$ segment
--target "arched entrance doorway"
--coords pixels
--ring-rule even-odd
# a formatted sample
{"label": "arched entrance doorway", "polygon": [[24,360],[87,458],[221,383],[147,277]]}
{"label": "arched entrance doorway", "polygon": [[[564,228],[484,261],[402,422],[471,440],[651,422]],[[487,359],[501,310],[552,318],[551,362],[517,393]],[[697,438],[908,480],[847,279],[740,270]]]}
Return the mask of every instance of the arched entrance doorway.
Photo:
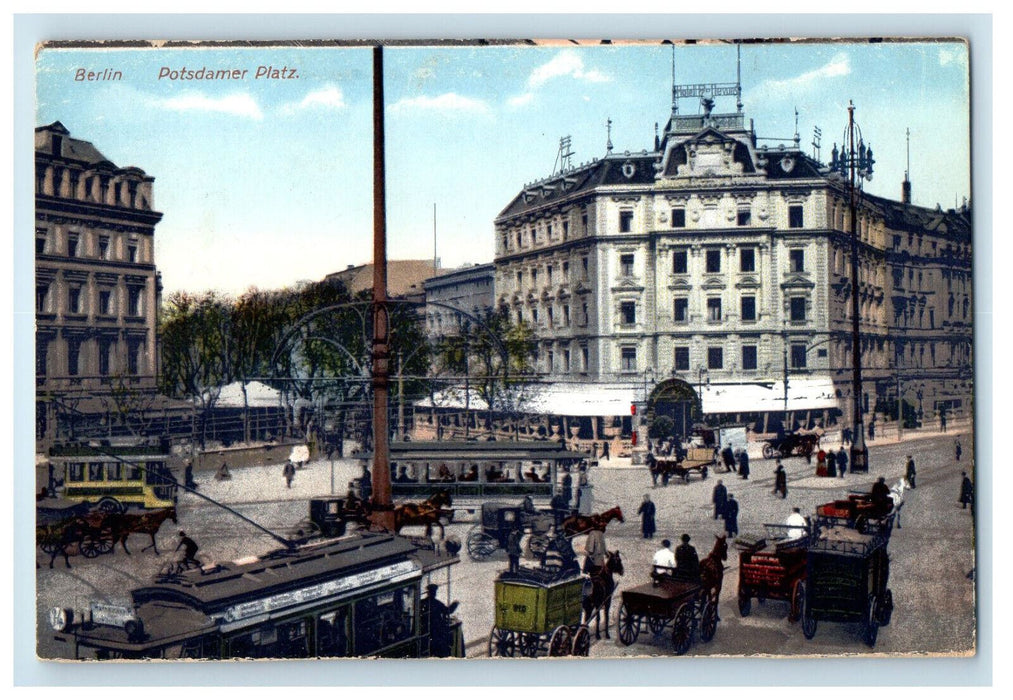
{"label": "arched entrance doorway", "polygon": [[690,435],[694,424],[702,421],[702,413],[699,395],[688,383],[680,379],[672,378],[659,383],[652,391],[647,401],[647,418],[648,426],[653,425],[656,418],[664,416],[672,420],[672,427],[671,432],[685,438]]}

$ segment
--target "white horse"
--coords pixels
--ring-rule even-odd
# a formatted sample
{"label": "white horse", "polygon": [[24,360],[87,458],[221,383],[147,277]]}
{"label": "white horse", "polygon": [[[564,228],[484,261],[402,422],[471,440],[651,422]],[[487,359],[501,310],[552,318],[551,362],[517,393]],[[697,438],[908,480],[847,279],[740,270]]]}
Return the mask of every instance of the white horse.
{"label": "white horse", "polygon": [[900,478],[890,491],[890,495],[893,505],[893,512],[896,516],[897,529],[901,529],[901,510],[904,503],[904,493],[907,487],[907,482],[905,478]]}

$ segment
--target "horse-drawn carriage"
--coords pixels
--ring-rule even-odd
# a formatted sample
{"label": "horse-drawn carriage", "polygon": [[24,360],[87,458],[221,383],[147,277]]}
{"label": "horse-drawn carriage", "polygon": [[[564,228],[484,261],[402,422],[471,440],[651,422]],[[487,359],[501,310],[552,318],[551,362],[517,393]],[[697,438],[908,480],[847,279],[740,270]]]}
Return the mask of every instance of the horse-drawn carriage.
{"label": "horse-drawn carriage", "polygon": [[87,558],[93,558],[112,551],[115,542],[112,529],[107,520],[105,511],[93,509],[89,504],[54,500],[50,499],[39,503],[37,508],[36,539],[38,545],[44,553],[51,555],[50,566],[58,554],[78,553]]}
{"label": "horse-drawn carriage", "polygon": [[800,456],[809,458],[818,447],[820,440],[820,433],[816,432],[808,433],[799,432],[795,433],[787,433],[781,436],[768,439],[763,445],[762,454],[765,459],[782,458],[793,456]]}
{"label": "horse-drawn carriage", "polygon": [[662,478],[665,485],[673,477],[681,479],[688,483],[691,475],[699,475],[703,480],[707,478],[709,468],[716,464],[714,457],[714,450],[710,448],[689,447],[685,452],[685,456],[672,456],[652,457],[650,464],[651,472]]}
{"label": "horse-drawn carriage", "polygon": [[641,632],[647,630],[659,637],[671,625],[671,636],[675,654],[683,656],[688,650],[698,629],[701,641],[709,642],[715,634],[718,620],[718,603],[723,575],[723,561],[727,556],[727,538],[717,537],[713,551],[700,563],[700,577],[681,578],[678,574],[652,572],[652,582],[622,591],[622,601],[618,615],[617,626],[620,643],[628,646],[636,642]]}
{"label": "horse-drawn carriage", "polygon": [[817,525],[824,529],[840,526],[854,529],[861,533],[885,534],[888,538],[896,516],[895,503],[902,498],[902,486],[900,493],[895,489],[890,496],[877,499],[870,493],[850,493],[847,499],[840,499],[816,507]]}
{"label": "horse-drawn carriage", "polygon": [[767,536],[760,538],[739,537],[734,544],[740,550],[739,561],[738,606],[740,616],[749,616],[754,596],[761,603],[767,599],[789,601],[788,620],[794,622],[800,618],[806,594],[806,557],[808,542],[808,532],[803,531],[802,536],[798,536],[799,526],[777,524],[766,524]]}
{"label": "horse-drawn carriage", "polygon": [[531,553],[536,556],[543,554],[548,543],[548,534],[556,520],[552,511],[535,509],[531,500],[526,498],[521,503],[514,505],[490,502],[481,504],[480,521],[469,530],[466,540],[466,546],[469,556],[476,561],[483,561],[490,557],[499,549],[506,549],[510,533],[516,528],[531,536],[528,543]]}
{"label": "horse-drawn carriage", "polygon": [[842,524],[827,526],[817,518],[817,525],[808,547],[806,564],[807,590],[803,600],[801,624],[805,639],[812,639],[816,634],[817,621],[858,622],[863,624],[863,640],[870,648],[875,645],[878,635],[878,628],[889,624],[893,609],[892,591],[887,587],[889,576],[889,559],[887,548],[890,533],[889,527],[873,532],[862,532]]}
{"label": "horse-drawn carriage", "polygon": [[489,656],[511,657],[566,656],[587,656],[590,645],[590,631],[582,619],[585,579],[579,575],[560,581],[540,580],[529,575],[517,576],[505,572],[495,581],[495,623],[490,634],[488,646]]}

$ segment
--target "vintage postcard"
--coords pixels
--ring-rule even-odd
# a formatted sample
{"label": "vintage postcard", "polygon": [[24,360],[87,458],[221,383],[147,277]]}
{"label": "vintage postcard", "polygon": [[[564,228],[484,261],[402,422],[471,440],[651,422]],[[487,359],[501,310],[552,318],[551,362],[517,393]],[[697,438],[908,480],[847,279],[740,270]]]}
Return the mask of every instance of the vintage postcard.
{"label": "vintage postcard", "polygon": [[861,41],[512,42],[49,43],[35,51],[36,655],[45,660],[739,656],[975,655],[975,476],[969,44],[958,39]]}

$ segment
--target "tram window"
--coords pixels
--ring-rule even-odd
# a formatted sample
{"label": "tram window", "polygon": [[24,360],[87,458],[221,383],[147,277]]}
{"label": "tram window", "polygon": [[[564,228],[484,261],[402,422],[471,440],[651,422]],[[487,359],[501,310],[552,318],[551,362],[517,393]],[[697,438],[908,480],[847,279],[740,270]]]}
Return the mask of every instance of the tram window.
{"label": "tram window", "polygon": [[230,640],[230,656],[237,658],[303,658],[309,656],[307,626],[305,619],[299,619],[275,625],[264,625],[244,634],[236,636]]}
{"label": "tram window", "polygon": [[68,480],[73,481],[84,481],[84,463],[78,462],[74,462],[69,464],[68,465]]}
{"label": "tram window", "polygon": [[410,639],[415,633],[415,588],[410,585],[393,591],[389,591],[365,598],[355,603],[354,634],[357,655],[366,655],[388,646]]}
{"label": "tram window", "polygon": [[166,482],[165,475],[165,468],[163,462],[148,462],[146,470],[146,484],[161,484]]}
{"label": "tram window", "polygon": [[106,465],[106,477],[108,481],[119,481],[122,477],[122,470],[121,463],[117,462],[111,462]]}
{"label": "tram window", "polygon": [[322,614],[317,617],[317,655],[323,657],[345,657],[349,655],[348,640],[348,607],[343,607],[337,610]]}
{"label": "tram window", "polygon": [[133,481],[140,480],[141,476],[141,470],[140,466],[132,464],[128,464],[126,470],[126,479]]}
{"label": "tram window", "polygon": [[104,464],[100,462],[94,462],[88,464],[88,481],[103,481]]}

